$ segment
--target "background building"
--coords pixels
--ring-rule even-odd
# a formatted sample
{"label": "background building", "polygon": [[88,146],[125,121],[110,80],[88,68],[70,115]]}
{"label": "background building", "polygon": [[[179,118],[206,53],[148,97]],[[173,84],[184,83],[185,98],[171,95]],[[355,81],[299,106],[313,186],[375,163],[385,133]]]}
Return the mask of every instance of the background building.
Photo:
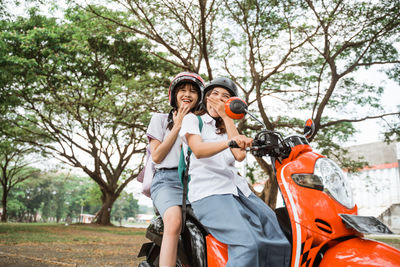
{"label": "background building", "polygon": [[351,157],[356,159],[362,156],[370,165],[355,173],[348,173],[348,178],[353,190],[353,194],[356,205],[357,204],[360,215],[369,215],[377,217],[383,222],[388,225],[391,230],[400,233],[400,174],[399,170],[400,148],[400,143],[387,144],[382,142],[373,143],[353,146],[348,148]]}

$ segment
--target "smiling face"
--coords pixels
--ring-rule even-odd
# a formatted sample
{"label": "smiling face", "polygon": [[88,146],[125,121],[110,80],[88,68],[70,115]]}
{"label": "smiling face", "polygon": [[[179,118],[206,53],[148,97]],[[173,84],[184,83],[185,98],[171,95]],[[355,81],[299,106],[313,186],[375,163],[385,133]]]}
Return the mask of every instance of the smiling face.
{"label": "smiling face", "polygon": [[[216,87],[207,93],[206,99],[212,98],[216,100],[220,101],[224,103],[231,97],[229,91],[221,87]],[[206,107],[209,114],[211,116],[215,118],[219,117],[219,115],[217,112],[207,100],[206,103]]]}
{"label": "smiling face", "polygon": [[197,106],[199,99],[199,97],[198,92],[193,84],[189,83],[185,83],[181,85],[177,88],[176,98],[177,102],[178,109],[179,108],[183,105],[189,105],[191,110]]}

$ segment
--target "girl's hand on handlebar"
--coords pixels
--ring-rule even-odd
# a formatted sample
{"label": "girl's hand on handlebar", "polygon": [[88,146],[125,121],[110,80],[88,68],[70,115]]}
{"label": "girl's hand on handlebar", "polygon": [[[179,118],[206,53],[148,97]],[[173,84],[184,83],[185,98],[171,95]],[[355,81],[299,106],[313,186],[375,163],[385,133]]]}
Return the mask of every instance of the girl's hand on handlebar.
{"label": "girl's hand on handlebar", "polygon": [[253,139],[254,138],[250,138],[243,135],[238,135],[229,140],[228,145],[232,148],[236,147],[234,144],[234,141],[239,149],[244,150],[248,147],[251,147]]}

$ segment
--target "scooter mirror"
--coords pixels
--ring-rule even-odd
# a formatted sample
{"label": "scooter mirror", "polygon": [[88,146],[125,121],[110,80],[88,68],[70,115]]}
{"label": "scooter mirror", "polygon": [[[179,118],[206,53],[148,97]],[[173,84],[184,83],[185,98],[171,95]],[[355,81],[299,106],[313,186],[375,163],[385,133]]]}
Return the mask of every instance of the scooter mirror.
{"label": "scooter mirror", "polygon": [[248,107],[245,101],[238,97],[230,97],[225,103],[225,111],[227,115],[231,118],[236,120],[241,119],[245,116],[247,108]]}
{"label": "scooter mirror", "polygon": [[314,123],[312,119],[308,119],[305,124],[304,131],[304,135],[307,139],[312,138],[310,137],[314,134],[315,130],[315,126]]}

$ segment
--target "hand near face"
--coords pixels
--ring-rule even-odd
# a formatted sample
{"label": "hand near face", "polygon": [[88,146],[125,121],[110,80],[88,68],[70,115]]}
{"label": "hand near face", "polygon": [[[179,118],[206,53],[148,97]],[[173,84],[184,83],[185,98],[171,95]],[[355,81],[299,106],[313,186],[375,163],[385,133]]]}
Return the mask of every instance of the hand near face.
{"label": "hand near face", "polygon": [[210,95],[207,100],[207,102],[210,106],[218,115],[218,116],[222,117],[226,116],[225,107],[225,103],[224,99],[216,97],[215,97],[212,95]]}
{"label": "hand near face", "polygon": [[173,117],[174,125],[181,125],[183,119],[186,114],[190,111],[191,105],[189,104],[182,104],[178,109],[178,110],[174,112]]}

